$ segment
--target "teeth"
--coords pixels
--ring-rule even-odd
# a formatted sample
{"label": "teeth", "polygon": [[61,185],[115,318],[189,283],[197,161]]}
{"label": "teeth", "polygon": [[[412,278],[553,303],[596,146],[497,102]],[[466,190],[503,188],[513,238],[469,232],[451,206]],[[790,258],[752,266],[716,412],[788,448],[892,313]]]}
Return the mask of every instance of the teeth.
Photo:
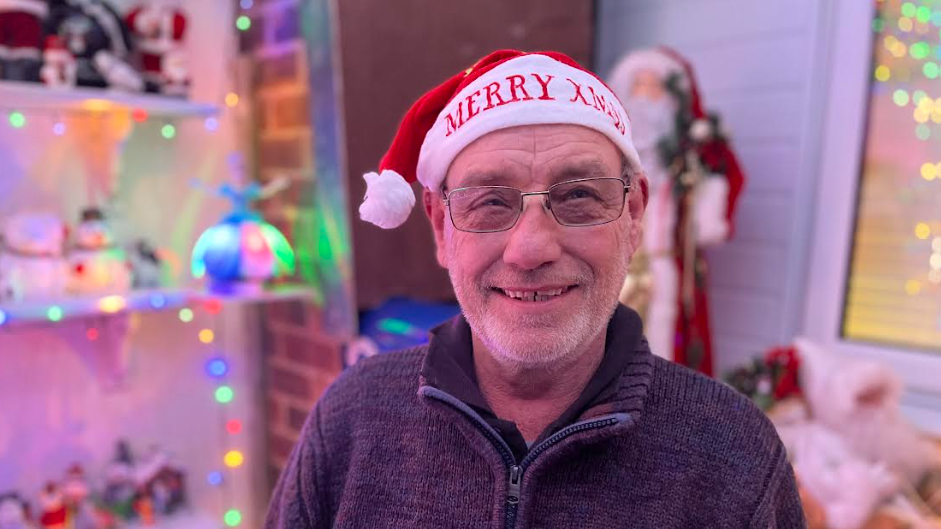
{"label": "teeth", "polygon": [[567,286],[566,288],[562,288],[540,291],[520,291],[502,290],[509,297],[526,301],[547,301],[553,297],[560,295],[568,290]]}

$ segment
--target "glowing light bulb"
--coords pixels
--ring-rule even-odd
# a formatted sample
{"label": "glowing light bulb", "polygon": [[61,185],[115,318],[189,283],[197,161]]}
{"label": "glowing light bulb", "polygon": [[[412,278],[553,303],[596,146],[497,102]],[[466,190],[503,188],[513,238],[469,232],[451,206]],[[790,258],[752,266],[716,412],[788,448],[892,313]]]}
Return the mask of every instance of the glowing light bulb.
{"label": "glowing light bulb", "polygon": [[234,393],[230,386],[223,385],[217,388],[215,392],[215,397],[218,402],[224,404],[228,403],[232,401],[234,397]]}
{"label": "glowing light bulb", "polygon": [[209,344],[213,342],[214,338],[214,332],[210,329],[203,329],[199,331],[198,337],[201,342],[205,344]]}
{"label": "glowing light bulb", "polygon": [[234,509],[230,509],[225,513],[224,518],[226,525],[230,527],[234,527],[238,526],[241,522],[242,518],[241,514],[238,510]]}
{"label": "glowing light bulb", "polygon": [[228,370],[228,366],[224,359],[220,358],[214,358],[207,362],[206,366],[206,370],[209,375],[215,378],[221,378],[226,374]]}
{"label": "glowing light bulb", "polygon": [[53,133],[57,136],[63,136],[66,132],[67,129],[65,123],[61,122],[56,122],[53,126]]}
{"label": "glowing light bulb", "polygon": [[246,15],[242,15],[237,18],[236,23],[236,27],[241,31],[246,31],[250,29],[252,25],[252,22],[250,17]]}
{"label": "glowing light bulb", "polygon": [[208,131],[213,132],[217,131],[219,127],[219,123],[217,119],[213,117],[208,117],[204,122],[204,126]]}
{"label": "glowing light bulb", "polygon": [[174,125],[170,124],[165,124],[161,130],[161,134],[164,138],[168,140],[173,139],[176,135],[176,129]]}
{"label": "glowing light bulb", "polygon": [[89,341],[96,341],[99,337],[99,331],[95,328],[91,328],[86,331],[86,336]]}
{"label": "glowing light bulb", "polygon": [[239,433],[242,429],[242,425],[240,421],[235,419],[231,419],[226,424],[226,428],[229,433],[234,435]]}
{"label": "glowing light bulb", "polygon": [[158,309],[163,308],[166,304],[166,299],[164,295],[158,294],[153,294],[150,298],[150,304],[153,308]]}
{"label": "glowing light bulb", "polygon": [[192,310],[188,308],[184,308],[180,310],[178,315],[180,320],[185,323],[188,323],[192,321],[194,316]]}
{"label": "glowing light bulb", "polygon": [[225,104],[229,107],[234,107],[238,105],[240,100],[239,95],[233,92],[231,92],[226,95],[225,100]]}
{"label": "glowing light bulb", "polygon": [[1,310],[0,311],[0,326],[1,326],[6,323],[8,318],[5,312]]}
{"label": "glowing light bulb", "polygon": [[101,298],[98,303],[98,307],[102,312],[112,314],[118,312],[126,307],[126,301],[123,297],[116,295]]}
{"label": "glowing light bulb", "polygon": [[217,486],[221,484],[223,479],[222,473],[218,471],[211,471],[207,476],[207,482],[213,486]]}
{"label": "glowing light bulb", "polygon": [[58,306],[55,305],[50,307],[47,311],[47,316],[48,320],[53,322],[57,322],[61,320],[63,316],[63,310]]}
{"label": "glowing light bulb", "polygon": [[9,114],[9,122],[12,127],[18,129],[25,127],[26,123],[26,118],[24,114],[17,111],[15,111]]}
{"label": "glowing light bulb", "polygon": [[244,456],[240,451],[236,450],[231,450],[225,454],[224,458],[224,462],[227,467],[234,468],[240,466],[244,461]]}
{"label": "glowing light bulb", "polygon": [[925,240],[929,237],[931,232],[930,227],[927,223],[922,222],[917,224],[915,228],[915,234],[918,239]]}

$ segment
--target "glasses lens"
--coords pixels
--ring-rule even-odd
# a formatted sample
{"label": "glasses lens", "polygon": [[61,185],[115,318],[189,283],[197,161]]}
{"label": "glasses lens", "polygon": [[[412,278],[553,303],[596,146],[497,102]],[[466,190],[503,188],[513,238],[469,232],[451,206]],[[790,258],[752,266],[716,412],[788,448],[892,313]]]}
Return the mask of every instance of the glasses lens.
{"label": "glasses lens", "polygon": [[508,229],[514,225],[520,213],[522,197],[520,191],[511,188],[497,187],[474,187],[454,190],[449,196],[449,206],[451,218],[454,225],[458,230],[480,232],[499,231]]}
{"label": "glasses lens", "polygon": [[616,178],[597,178],[557,184],[549,188],[549,197],[551,209],[556,218],[561,224],[569,226],[586,226],[607,223],[619,218],[623,209],[625,193],[623,180]]}

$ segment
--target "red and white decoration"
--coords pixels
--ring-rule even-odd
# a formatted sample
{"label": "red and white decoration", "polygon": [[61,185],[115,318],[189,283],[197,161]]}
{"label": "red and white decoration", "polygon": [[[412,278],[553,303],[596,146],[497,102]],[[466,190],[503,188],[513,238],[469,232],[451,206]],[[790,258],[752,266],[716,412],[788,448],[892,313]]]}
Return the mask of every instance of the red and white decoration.
{"label": "red and white decoration", "polygon": [[150,91],[156,91],[167,95],[184,96],[189,92],[190,80],[184,56],[183,44],[187,28],[187,18],[181,10],[164,2],[149,2],[132,9],[127,16],[127,24],[135,38],[140,57],[140,67]]}
{"label": "red and white decoration", "polygon": [[449,166],[458,153],[473,141],[490,132],[516,126],[546,124],[574,124],[584,126],[605,134],[623,153],[636,170],[640,171],[640,161],[632,139],[632,130],[624,108],[605,83],[567,56],[557,53],[525,53],[513,50],[501,50],[486,56],[473,66],[449,79],[420,98],[407,113],[389,150],[380,163],[380,172],[366,174],[367,196],[359,209],[362,219],[389,230],[404,223],[416,201],[409,184],[417,179],[426,189],[439,189]]}
{"label": "red and white decoration", "polygon": [[[700,271],[700,249],[726,241],[731,234],[734,211],[744,180],[735,155],[705,113],[693,72],[687,61],[670,49],[656,48],[630,53],[617,64],[609,78],[610,86],[625,105],[635,126],[634,140],[650,184],[650,198],[645,218],[644,249],[648,257],[652,290],[645,320],[645,332],[653,352],[708,374],[712,375],[712,347],[709,326],[705,273]],[[681,184],[690,192],[677,193],[677,180],[690,176],[689,160],[702,167],[700,173],[712,173],[709,167],[723,167],[721,174],[703,174],[692,183]],[[665,163],[660,149],[665,138],[681,146],[675,158]],[[687,95],[683,102],[667,88],[671,78],[678,82],[676,89]],[[689,130],[677,130],[679,112],[689,118]],[[687,172],[677,174],[677,158]],[[635,288],[630,276],[624,290]],[[622,299],[630,295],[622,291]]]}
{"label": "red and white decoration", "polygon": [[77,62],[74,56],[65,45],[60,36],[54,35],[48,37],[43,55],[44,61],[41,71],[42,82],[50,86],[75,86],[77,79]]}
{"label": "red and white decoration", "polygon": [[48,0],[0,0],[0,79],[24,81],[32,81],[34,74],[37,75],[42,60],[43,24],[48,14]]}

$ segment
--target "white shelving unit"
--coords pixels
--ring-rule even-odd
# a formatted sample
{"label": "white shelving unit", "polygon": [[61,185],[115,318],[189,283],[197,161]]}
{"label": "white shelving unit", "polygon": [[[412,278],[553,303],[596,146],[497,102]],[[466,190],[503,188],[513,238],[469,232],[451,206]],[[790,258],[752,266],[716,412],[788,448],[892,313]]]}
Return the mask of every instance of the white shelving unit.
{"label": "white shelving unit", "polygon": [[163,96],[110,90],[74,87],[50,87],[43,84],[5,81],[0,83],[0,106],[10,109],[72,112],[107,112],[144,110],[150,115],[168,118],[181,117],[210,117],[218,114],[220,110],[218,106],[192,102],[185,99]]}
{"label": "white shelving unit", "polygon": [[262,291],[229,295],[221,295],[199,290],[169,289],[140,290],[122,294],[62,297],[53,299],[33,300],[12,303],[0,304],[0,330],[28,325],[51,324],[76,318],[102,316],[127,312],[141,312],[167,310],[214,300],[222,302],[255,303],[311,298],[315,297],[315,292],[308,287],[301,285],[287,285]]}

